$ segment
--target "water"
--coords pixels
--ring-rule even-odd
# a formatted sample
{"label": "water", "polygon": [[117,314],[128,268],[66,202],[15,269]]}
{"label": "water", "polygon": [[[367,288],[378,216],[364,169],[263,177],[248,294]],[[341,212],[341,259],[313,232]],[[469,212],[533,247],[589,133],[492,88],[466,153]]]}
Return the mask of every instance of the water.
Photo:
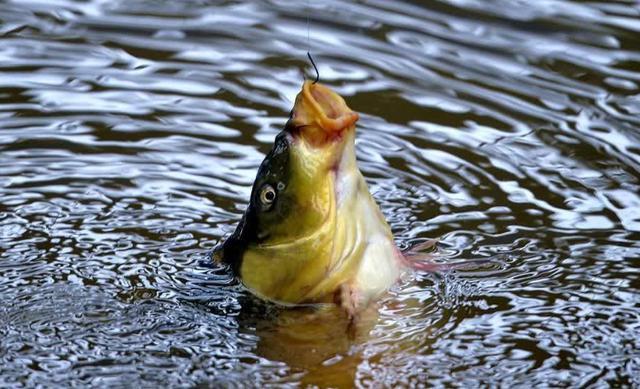
{"label": "water", "polygon": [[[636,1],[573,1],[441,0],[425,4],[393,1],[342,2],[114,1],[26,0],[0,4],[0,386],[236,386],[276,384],[358,385],[567,386],[640,385],[640,4]],[[223,268],[202,266],[208,250],[233,229],[246,204],[256,169],[287,117],[304,74],[314,76],[304,53],[311,49],[324,82],[339,91],[360,114],[357,149],[361,167],[402,248],[439,236],[442,259],[492,258],[501,265],[441,274],[417,274],[397,286],[364,321],[356,339],[342,335],[339,319],[314,323],[314,317],[266,306],[248,295]],[[279,328],[282,317],[292,320],[290,332]]]}

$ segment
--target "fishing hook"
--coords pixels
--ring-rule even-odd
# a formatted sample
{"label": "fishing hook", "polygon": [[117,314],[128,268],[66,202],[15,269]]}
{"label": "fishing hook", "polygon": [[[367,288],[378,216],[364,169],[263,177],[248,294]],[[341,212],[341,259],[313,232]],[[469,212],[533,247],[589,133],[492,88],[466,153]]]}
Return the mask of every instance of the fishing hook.
{"label": "fishing hook", "polygon": [[314,81],[313,80],[313,84],[315,84],[319,81],[319,77],[320,78],[318,69],[309,51],[307,51],[307,55],[316,73],[316,77]]}

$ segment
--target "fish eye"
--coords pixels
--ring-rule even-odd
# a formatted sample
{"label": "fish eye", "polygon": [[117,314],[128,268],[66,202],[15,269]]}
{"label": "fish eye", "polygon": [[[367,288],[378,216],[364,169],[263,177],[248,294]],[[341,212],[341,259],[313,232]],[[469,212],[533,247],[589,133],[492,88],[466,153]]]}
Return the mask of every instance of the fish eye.
{"label": "fish eye", "polygon": [[260,193],[260,201],[263,205],[268,206],[272,204],[275,201],[276,197],[276,192],[274,188],[270,185],[266,184],[261,188]]}

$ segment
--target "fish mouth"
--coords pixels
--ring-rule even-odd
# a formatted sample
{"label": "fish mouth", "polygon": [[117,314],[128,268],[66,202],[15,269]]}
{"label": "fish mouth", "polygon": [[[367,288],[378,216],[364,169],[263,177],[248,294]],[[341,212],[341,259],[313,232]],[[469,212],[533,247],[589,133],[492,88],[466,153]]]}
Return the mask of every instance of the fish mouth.
{"label": "fish mouth", "polygon": [[301,91],[298,95],[291,115],[290,123],[293,128],[292,133],[303,138],[313,146],[322,146],[329,142],[340,139],[345,130],[353,129],[359,117],[358,113],[352,111],[347,105],[343,98],[329,88],[321,84],[305,81]]}

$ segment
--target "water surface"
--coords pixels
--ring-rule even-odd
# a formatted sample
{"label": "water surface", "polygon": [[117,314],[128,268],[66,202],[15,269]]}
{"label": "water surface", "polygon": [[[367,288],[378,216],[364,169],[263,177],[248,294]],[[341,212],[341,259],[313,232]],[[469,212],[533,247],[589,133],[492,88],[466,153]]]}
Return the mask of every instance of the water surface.
{"label": "water surface", "polygon": [[[358,385],[413,385],[640,386],[640,4],[636,1],[500,0],[264,2],[200,1],[21,0],[0,2],[0,386],[236,386],[276,384]],[[294,319],[292,323],[318,332],[283,333],[273,323],[281,312],[250,297],[223,268],[202,266],[208,251],[235,226],[245,208],[256,169],[285,122],[304,75],[312,76],[305,52],[312,51],[324,82],[337,90],[361,116],[356,143],[360,166],[402,248],[439,236],[443,261],[490,257],[502,265],[440,274],[416,274],[393,289],[354,340],[341,334],[339,321],[313,325],[313,318]]]}

